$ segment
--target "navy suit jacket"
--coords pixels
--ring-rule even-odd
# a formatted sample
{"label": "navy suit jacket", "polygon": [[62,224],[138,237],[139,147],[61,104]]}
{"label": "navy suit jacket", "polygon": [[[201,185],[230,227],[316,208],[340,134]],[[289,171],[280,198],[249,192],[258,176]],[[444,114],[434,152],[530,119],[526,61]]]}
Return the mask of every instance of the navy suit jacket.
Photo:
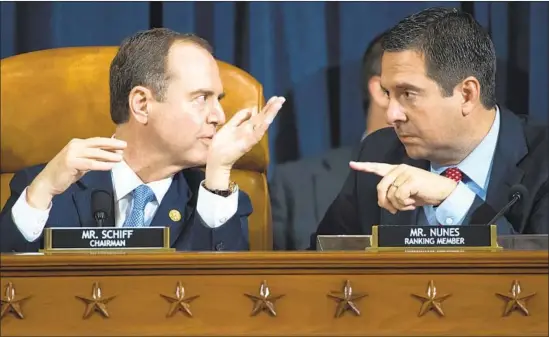
{"label": "navy suit jacket", "polygon": [[[252,207],[250,199],[244,192],[240,192],[238,200],[238,208],[236,214],[223,225],[214,229],[208,227],[196,212],[196,204],[200,182],[204,179],[204,173],[198,169],[186,169],[174,175],[172,183],[157,210],[150,226],[167,226],[170,230],[170,246],[179,251],[199,251],[226,250],[231,251],[248,250],[248,224],[247,217],[252,213]],[[98,189],[107,191],[113,195],[113,185],[110,171],[92,171],[83,176],[80,180],[73,184],[63,193],[54,197],[46,227],[96,227],[95,221],[92,215],[91,204],[91,195],[93,191]],[[46,165],[42,164],[19,171],[13,178],[10,184],[11,195],[0,215],[0,251],[5,252],[36,252],[43,247],[42,236],[34,242],[28,242],[22,235],[12,220],[11,209],[23,191]],[[182,214],[180,221],[174,221],[169,218],[169,211],[176,209]],[[114,226],[114,206],[104,226]]]}
{"label": "navy suit jacket", "polygon": [[[528,124],[526,120],[520,118],[509,111],[501,109],[501,124],[493,160],[493,166],[485,202],[477,196],[472,205],[462,225],[475,224],[486,224],[509,200],[509,191],[514,184],[523,184],[529,192],[529,196],[511,208],[503,218],[496,222],[499,234],[549,234],[549,133],[547,127]],[[316,249],[316,235],[370,235],[372,225],[415,225],[421,208],[412,211],[398,212],[394,215],[378,206],[376,185],[382,180],[377,175],[351,170],[342,189],[328,210],[311,239],[310,249]],[[392,128],[386,128],[371,134],[363,141],[357,161],[380,162],[394,164],[405,164],[428,170],[431,162],[425,160],[414,160],[407,156],[405,148]]]}

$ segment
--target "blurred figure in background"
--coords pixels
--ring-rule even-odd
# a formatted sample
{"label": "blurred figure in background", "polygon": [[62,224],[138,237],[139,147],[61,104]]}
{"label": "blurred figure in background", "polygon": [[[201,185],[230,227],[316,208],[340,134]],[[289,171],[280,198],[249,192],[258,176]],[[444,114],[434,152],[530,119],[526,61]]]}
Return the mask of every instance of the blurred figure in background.
{"label": "blurred figure in background", "polygon": [[[270,185],[270,192],[273,220],[274,250],[299,250],[306,249],[309,245],[310,233],[314,231],[327,209],[339,192],[349,172],[349,162],[352,158],[354,147],[342,147],[328,152],[322,156],[278,165],[275,169]],[[363,104],[366,121],[366,130],[362,139],[379,129],[388,126],[385,115],[385,110],[387,99],[380,86],[381,60],[382,51],[381,42],[383,34],[379,34],[368,46],[362,60],[362,67],[363,79],[362,84]]]}

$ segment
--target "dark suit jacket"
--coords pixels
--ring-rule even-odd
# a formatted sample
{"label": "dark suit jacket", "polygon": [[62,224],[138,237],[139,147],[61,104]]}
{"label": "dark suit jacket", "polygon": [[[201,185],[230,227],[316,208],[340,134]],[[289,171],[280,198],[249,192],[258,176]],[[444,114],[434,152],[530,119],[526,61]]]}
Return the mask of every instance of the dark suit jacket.
{"label": "dark suit jacket", "polygon": [[342,147],[328,152],[320,157],[304,159],[279,165],[275,169],[269,187],[272,210],[274,246],[275,250],[299,250],[306,249],[309,245],[310,233],[314,231],[328,208],[339,192],[349,172],[349,162],[352,158],[352,153],[357,150],[350,147]]}
{"label": "dark suit jacket", "polygon": [[[547,234],[549,230],[549,194],[548,185],[549,167],[548,163],[549,137],[548,127],[531,125],[520,119],[511,112],[501,109],[501,114],[499,135],[494,155],[492,171],[485,203],[481,198],[477,197],[470,208],[463,224],[485,224],[507,203],[510,188],[515,184],[521,183],[529,190],[529,197],[519,204],[515,205],[497,224],[499,233]],[[316,235],[370,235],[372,225],[414,225],[417,221],[418,212],[423,212],[422,207],[413,211],[399,212],[394,215],[378,206],[376,187],[381,178],[373,174],[358,172],[353,170],[349,175],[341,191],[330,207],[317,229],[316,234],[311,236],[311,248],[316,248]],[[395,164],[406,164],[428,170],[431,164],[425,160],[414,160],[407,156],[405,149],[392,128],[380,130],[368,136],[363,142],[358,161],[381,162]]]}
{"label": "dark suit jacket", "polygon": [[[248,250],[248,228],[247,217],[252,211],[252,207],[249,197],[244,193],[240,191],[238,209],[236,214],[223,225],[215,229],[209,228],[195,211],[199,186],[200,182],[204,179],[204,173],[198,169],[187,169],[175,174],[172,183],[158,208],[150,226],[169,226],[171,247],[180,250],[200,251],[223,250]],[[110,171],[92,171],[83,176],[80,180],[73,184],[63,193],[54,197],[46,227],[96,227],[91,208],[91,193],[98,188],[107,191],[113,195],[113,185]],[[44,246],[41,238],[29,243],[22,235],[12,220],[11,209],[23,191],[46,165],[40,165],[22,170],[15,175],[10,184],[11,195],[0,215],[0,251],[5,252],[35,252]],[[180,221],[172,221],[168,214],[174,208],[182,214]],[[114,226],[114,207],[112,212],[104,226]]]}

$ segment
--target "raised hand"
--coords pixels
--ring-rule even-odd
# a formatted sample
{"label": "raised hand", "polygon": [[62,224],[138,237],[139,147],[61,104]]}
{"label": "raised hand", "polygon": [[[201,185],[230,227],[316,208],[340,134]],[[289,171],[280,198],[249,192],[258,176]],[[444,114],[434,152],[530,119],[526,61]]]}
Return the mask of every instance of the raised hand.
{"label": "raised hand", "polygon": [[228,183],[228,178],[234,163],[250,150],[255,145],[260,141],[283,105],[285,98],[273,96],[269,100],[259,113],[256,108],[250,108],[244,109],[236,113],[215,135],[209,150],[206,166],[206,184],[209,188],[220,189],[224,189]]}
{"label": "raised hand", "polygon": [[403,164],[399,165],[394,165],[383,163],[357,162],[351,162],[350,167],[355,170],[374,174],[383,177],[377,187],[379,206],[394,214],[398,211],[404,211],[411,210],[424,205],[431,205],[436,206],[443,202],[453,191],[456,187],[458,183],[453,180],[440,175],[411,166]]}
{"label": "raised hand", "polygon": [[90,171],[108,171],[112,169],[115,164],[121,161],[123,157],[122,152],[126,147],[126,142],[118,139],[97,137],[86,139],[73,139],[51,160],[33,181],[27,190],[27,201],[30,206],[41,209],[47,209],[53,197],[64,192],[69,186],[78,180],[85,174]]}

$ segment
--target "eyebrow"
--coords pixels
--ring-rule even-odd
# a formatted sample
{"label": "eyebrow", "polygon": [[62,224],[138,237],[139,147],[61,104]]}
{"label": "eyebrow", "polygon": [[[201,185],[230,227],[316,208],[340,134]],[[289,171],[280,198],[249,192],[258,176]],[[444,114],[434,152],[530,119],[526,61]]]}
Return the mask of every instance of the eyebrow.
{"label": "eyebrow", "polygon": [[406,82],[401,82],[403,83],[398,83],[396,86],[397,89],[402,90],[410,90],[418,92],[423,92],[423,89]]}
{"label": "eyebrow", "polygon": [[[215,94],[212,90],[206,89],[199,89],[190,93],[191,96],[202,95],[204,95],[210,97],[215,95]],[[219,100],[223,99],[226,95],[225,91],[218,96],[218,100]]]}

